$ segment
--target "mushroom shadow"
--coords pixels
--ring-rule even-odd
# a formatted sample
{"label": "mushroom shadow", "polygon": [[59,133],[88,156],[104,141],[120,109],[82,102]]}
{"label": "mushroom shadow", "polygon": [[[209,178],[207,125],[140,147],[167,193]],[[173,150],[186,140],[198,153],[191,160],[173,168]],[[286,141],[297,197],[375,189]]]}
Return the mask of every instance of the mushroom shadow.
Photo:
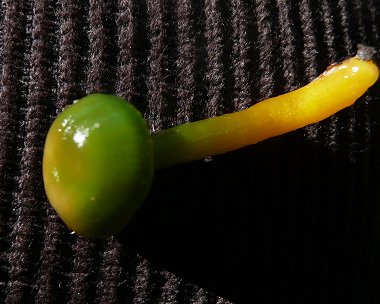
{"label": "mushroom shadow", "polygon": [[282,136],[270,139],[252,146],[207,160],[180,165],[157,172],[150,195],[127,228],[118,235],[119,239],[128,246],[134,247],[139,253],[161,267],[210,291],[238,303],[267,303],[274,301],[298,303],[320,303],[328,296],[330,300],[346,298],[367,304],[372,291],[370,282],[373,278],[370,269],[370,253],[379,252],[369,231],[373,230],[378,212],[369,192],[363,164],[352,162],[345,156],[304,139],[302,131],[296,131]]}

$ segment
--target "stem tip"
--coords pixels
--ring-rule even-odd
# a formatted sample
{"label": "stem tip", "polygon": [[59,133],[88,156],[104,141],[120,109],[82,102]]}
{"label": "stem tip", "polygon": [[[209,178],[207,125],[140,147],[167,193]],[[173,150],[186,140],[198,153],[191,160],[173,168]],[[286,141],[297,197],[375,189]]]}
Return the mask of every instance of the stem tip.
{"label": "stem tip", "polygon": [[365,45],[359,44],[358,46],[358,50],[356,56],[358,58],[364,61],[369,61],[373,59],[377,51],[374,47],[367,46]]}

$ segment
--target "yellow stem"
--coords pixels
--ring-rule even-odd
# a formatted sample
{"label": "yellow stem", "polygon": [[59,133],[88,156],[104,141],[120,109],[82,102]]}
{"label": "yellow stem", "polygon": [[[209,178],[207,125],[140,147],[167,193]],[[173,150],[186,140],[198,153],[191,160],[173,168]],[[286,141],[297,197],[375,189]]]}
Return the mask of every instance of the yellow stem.
{"label": "yellow stem", "polygon": [[379,70],[375,63],[357,57],[353,57],[331,67],[317,78],[305,86],[292,92],[262,101],[243,111],[203,120],[196,122],[188,123],[153,134],[155,165],[156,170],[180,163],[191,161],[214,155],[220,154],[253,144],[271,137],[280,135],[288,132],[322,120],[345,108],[350,106],[374,84],[379,76]]}

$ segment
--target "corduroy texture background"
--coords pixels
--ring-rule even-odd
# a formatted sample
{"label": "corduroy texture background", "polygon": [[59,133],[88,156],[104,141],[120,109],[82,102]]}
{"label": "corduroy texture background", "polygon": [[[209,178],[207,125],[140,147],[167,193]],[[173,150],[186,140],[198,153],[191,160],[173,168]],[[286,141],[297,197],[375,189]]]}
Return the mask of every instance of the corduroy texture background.
{"label": "corduroy texture background", "polygon": [[320,123],[229,154],[178,166],[157,173],[150,195],[130,225],[119,235],[103,241],[87,240],[69,232],[49,205],[44,194],[41,172],[41,162],[44,139],[51,122],[64,106],[90,92],[111,92],[127,98],[142,111],[152,131],[244,108],[265,98],[286,92],[307,83],[332,63],[354,54],[360,42],[380,49],[380,2],[376,0],[271,0],[109,0],[2,0],[0,12],[0,303],[269,303],[272,299],[280,303],[380,303],[380,85],[376,85],[355,105]]}

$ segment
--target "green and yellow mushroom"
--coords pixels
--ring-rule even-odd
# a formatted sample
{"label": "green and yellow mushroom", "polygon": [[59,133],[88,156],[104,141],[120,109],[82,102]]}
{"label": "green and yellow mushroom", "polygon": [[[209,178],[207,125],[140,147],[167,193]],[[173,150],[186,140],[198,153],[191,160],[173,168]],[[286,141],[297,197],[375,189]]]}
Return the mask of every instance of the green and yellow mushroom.
{"label": "green and yellow mushroom", "polygon": [[180,125],[151,135],[142,116],[134,106],[119,97],[105,94],[92,94],[81,99],[65,109],[56,119],[49,130],[46,140],[43,159],[43,175],[46,194],[52,206],[69,228],[81,235],[92,238],[102,238],[116,233],[126,226],[148,194],[155,170],[163,169],[169,166],[231,151],[320,121],[345,108],[350,106],[376,82],[379,76],[379,68],[370,58],[368,49],[358,51],[358,55],[328,68],[324,73],[307,85],[294,91],[262,101],[243,111]]}

